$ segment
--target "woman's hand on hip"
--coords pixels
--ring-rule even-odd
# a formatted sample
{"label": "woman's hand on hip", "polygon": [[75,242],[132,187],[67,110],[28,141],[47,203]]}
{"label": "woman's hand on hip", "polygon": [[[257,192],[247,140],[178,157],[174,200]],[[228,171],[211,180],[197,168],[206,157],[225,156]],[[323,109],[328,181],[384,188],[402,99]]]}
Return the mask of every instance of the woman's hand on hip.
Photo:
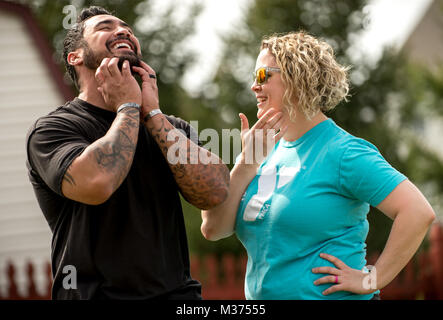
{"label": "woman's hand on hip", "polygon": [[366,273],[361,270],[355,269],[349,267],[339,259],[329,254],[321,253],[320,257],[331,262],[335,265],[335,268],[327,266],[312,268],[312,273],[327,274],[327,275],[314,281],[315,285],[325,284],[329,283],[332,284],[329,288],[322,292],[323,295],[327,295],[339,291],[346,291],[361,295],[373,293],[377,290],[376,281],[376,271],[374,268],[370,273]]}

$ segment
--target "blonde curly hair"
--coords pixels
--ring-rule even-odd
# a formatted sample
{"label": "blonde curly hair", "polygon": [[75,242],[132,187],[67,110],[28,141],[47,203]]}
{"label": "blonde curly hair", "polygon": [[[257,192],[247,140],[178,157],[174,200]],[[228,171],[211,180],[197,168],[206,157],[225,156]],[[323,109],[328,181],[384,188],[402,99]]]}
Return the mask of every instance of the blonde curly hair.
{"label": "blonde curly hair", "polygon": [[299,31],[280,35],[273,35],[262,40],[260,50],[267,49],[275,58],[277,64],[281,70],[281,76],[286,88],[283,98],[283,102],[289,114],[290,120],[295,120],[295,105],[300,109],[309,120],[315,116],[320,110],[324,112],[332,110],[337,104],[343,100],[347,101],[347,97],[349,90],[349,83],[347,74],[349,67],[341,66],[335,59],[332,47],[324,41],[319,40],[303,31]]}

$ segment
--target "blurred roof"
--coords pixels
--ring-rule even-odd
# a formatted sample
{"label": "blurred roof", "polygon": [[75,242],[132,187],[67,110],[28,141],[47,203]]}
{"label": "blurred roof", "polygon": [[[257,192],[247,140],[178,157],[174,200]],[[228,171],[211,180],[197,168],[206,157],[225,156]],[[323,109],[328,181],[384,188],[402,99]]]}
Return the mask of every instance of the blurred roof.
{"label": "blurred roof", "polygon": [[416,26],[405,42],[401,50],[405,52],[411,61],[424,65],[433,70],[437,70],[438,66],[443,63],[443,0],[433,0],[428,9]]}
{"label": "blurred roof", "polygon": [[36,48],[39,51],[41,58],[46,66],[61,95],[67,100],[72,100],[74,96],[74,93],[72,89],[64,80],[64,76],[58,64],[53,60],[53,50],[49,44],[48,39],[39,26],[29,7],[24,5],[8,1],[0,0],[0,10],[7,12],[21,18],[26,27],[27,31],[33,40]]}

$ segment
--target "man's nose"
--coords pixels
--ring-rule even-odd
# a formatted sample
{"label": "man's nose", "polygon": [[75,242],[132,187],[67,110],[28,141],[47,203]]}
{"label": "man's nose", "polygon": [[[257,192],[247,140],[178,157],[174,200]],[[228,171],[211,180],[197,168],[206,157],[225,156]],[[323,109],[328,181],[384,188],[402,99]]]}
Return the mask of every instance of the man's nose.
{"label": "man's nose", "polygon": [[117,28],[115,33],[117,36],[121,36],[123,35],[129,37],[130,35],[130,31],[125,28],[120,26],[118,27]]}

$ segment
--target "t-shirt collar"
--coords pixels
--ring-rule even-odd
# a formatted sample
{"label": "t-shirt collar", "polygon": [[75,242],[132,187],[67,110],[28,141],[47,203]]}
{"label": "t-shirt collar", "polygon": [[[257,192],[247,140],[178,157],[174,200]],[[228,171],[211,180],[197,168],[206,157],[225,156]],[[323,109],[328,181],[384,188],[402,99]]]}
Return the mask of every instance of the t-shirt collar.
{"label": "t-shirt collar", "polygon": [[334,123],[334,121],[330,118],[327,119],[319,123],[309,130],[302,136],[298,139],[293,141],[287,141],[283,138],[281,138],[280,146],[288,148],[295,147],[299,145],[311,137],[317,135],[323,130],[330,125]]}
{"label": "t-shirt collar", "polygon": [[84,109],[93,114],[101,117],[107,119],[111,120],[115,119],[116,115],[116,113],[115,112],[103,109],[77,97],[76,96],[72,102],[72,103],[78,107]]}

